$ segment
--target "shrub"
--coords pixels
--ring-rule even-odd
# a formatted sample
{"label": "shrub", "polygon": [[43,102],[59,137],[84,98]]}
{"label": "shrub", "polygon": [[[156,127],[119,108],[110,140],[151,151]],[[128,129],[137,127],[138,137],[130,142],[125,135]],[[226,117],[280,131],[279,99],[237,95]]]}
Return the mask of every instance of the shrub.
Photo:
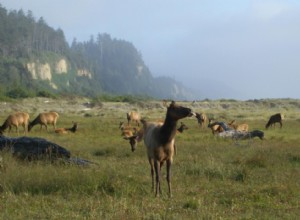
{"label": "shrub", "polygon": [[16,99],[21,98],[28,98],[30,96],[28,92],[24,89],[20,87],[19,87],[8,91],[6,94],[8,97]]}

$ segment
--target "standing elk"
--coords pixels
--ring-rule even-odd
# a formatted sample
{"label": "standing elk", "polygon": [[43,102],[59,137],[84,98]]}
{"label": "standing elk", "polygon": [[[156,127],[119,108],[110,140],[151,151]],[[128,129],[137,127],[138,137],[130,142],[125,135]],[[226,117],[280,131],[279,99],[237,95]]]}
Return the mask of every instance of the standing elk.
{"label": "standing elk", "polygon": [[23,126],[24,130],[25,135],[26,134],[28,129],[29,118],[29,114],[24,112],[17,112],[17,113],[9,115],[0,128],[0,134],[4,134],[3,133],[8,127],[10,133],[12,126],[16,127],[16,131],[19,135],[19,126]]}
{"label": "standing elk", "polygon": [[132,111],[130,112],[129,112],[125,115],[127,115],[128,126],[129,125],[131,121],[135,121],[137,126],[139,126],[140,118],[140,114],[138,112]]}
{"label": "standing elk", "polygon": [[56,127],[56,123],[59,117],[59,114],[56,112],[50,111],[52,112],[41,113],[31,122],[29,123],[28,127],[28,131],[30,131],[35,125],[40,124],[40,130],[42,130],[42,126],[45,126],[45,127],[48,132],[48,129],[47,125],[51,124],[51,126],[52,124],[55,131]]}
{"label": "standing elk", "polygon": [[173,160],[174,150],[174,146],[176,131],[177,122],[181,119],[190,116],[194,115],[191,109],[177,105],[173,100],[168,107],[164,123],[162,124],[143,122],[144,134],[144,143],[147,149],[147,154],[149,163],[151,168],[152,184],[152,190],[154,190],[154,172],[155,170],[156,180],[155,195],[158,196],[161,192],[160,180],[161,176],[161,168],[164,162],[166,162],[168,188],[169,192],[169,196],[171,196],[171,167]]}
{"label": "standing elk", "polygon": [[[127,133],[127,130],[123,130],[121,129],[124,125],[124,123],[122,122],[120,122],[120,129],[122,130],[122,135],[125,140],[129,140],[129,144],[130,142],[132,152],[134,152],[137,146],[138,142],[139,142],[143,139],[144,133],[144,128],[142,128],[138,130],[137,131],[135,127],[133,133],[130,129]],[[176,134],[184,133],[183,132],[183,131],[188,129],[188,125],[187,127],[182,121],[180,127],[177,128]],[[157,122],[150,122],[153,124],[157,124],[155,125],[162,126],[163,124],[163,122],[159,121],[155,121]],[[177,152],[177,151],[175,143],[174,144],[174,150],[176,156]],[[141,119],[141,123],[143,124],[147,122],[144,119]],[[150,123],[149,121],[148,123]]]}
{"label": "standing elk", "polygon": [[272,115],[267,123],[265,127],[267,130],[270,126],[274,125],[275,128],[275,123],[279,123],[280,124],[280,128],[282,128],[282,121],[284,118],[283,114],[279,113]]}
{"label": "standing elk", "polygon": [[200,127],[203,128],[207,122],[207,117],[205,113],[195,113],[196,115],[197,120]]}

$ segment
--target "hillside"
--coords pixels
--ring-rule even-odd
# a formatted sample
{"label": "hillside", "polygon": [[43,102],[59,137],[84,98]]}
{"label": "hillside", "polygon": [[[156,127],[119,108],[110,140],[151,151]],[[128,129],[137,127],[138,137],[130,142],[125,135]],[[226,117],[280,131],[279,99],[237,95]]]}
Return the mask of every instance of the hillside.
{"label": "hillside", "polygon": [[99,34],[85,42],[77,42],[75,38],[71,45],[67,44],[63,30],[59,29],[55,30],[46,23],[42,17],[36,21],[30,10],[26,15],[22,10],[16,11],[8,11],[0,5],[0,35],[1,39],[0,48],[0,95],[15,98],[23,98],[49,94],[78,95],[82,96],[95,97],[102,94],[125,95],[129,95],[169,99],[194,99],[192,93],[181,84],[170,78],[166,77],[156,78],[152,76],[151,72],[144,62],[141,55],[132,43],[122,40],[112,38],[109,34]]}

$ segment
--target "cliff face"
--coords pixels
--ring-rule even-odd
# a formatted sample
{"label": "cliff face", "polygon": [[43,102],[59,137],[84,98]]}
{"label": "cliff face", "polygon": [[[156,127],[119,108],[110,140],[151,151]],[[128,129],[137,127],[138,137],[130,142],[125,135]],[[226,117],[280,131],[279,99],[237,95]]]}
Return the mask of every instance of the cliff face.
{"label": "cliff face", "polygon": [[[68,63],[69,63],[65,58],[61,58],[51,65],[49,62],[43,63],[38,60],[36,60],[32,62],[28,62],[26,66],[26,67],[28,71],[31,75],[32,79],[37,80],[39,80],[48,81],[50,86],[54,89],[58,89],[58,86],[53,82],[53,78],[54,74],[60,75],[64,74],[68,75],[69,73],[70,68]],[[90,79],[92,79],[92,73],[85,69],[79,69],[76,71],[77,75],[77,76],[81,76],[86,77]],[[65,86],[69,86],[67,81]]]}

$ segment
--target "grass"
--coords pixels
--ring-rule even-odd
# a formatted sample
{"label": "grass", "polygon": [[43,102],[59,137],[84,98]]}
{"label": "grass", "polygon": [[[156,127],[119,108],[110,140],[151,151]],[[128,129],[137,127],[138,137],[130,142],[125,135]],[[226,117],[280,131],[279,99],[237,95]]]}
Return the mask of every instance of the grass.
{"label": "grass", "polygon": [[[236,120],[249,123],[250,130],[259,129],[264,131],[266,140],[255,139],[251,142],[245,141],[237,143],[231,140],[226,140],[215,138],[207,128],[199,129],[196,119],[188,118],[183,121],[190,129],[176,137],[177,153],[172,168],[172,178],[173,198],[167,198],[166,167],[162,168],[162,196],[156,199],[151,189],[151,178],[144,145],[140,143],[136,151],[132,153],[128,142],[122,139],[118,128],[119,120],[126,120],[125,111],[131,107],[121,103],[122,107],[118,108],[117,104],[105,102],[103,107],[91,110],[87,118],[85,112],[74,107],[60,112],[58,127],[69,127],[72,121],[77,121],[79,125],[77,134],[56,135],[50,126],[49,132],[41,131],[36,126],[29,135],[42,137],[61,145],[71,151],[72,156],[90,160],[96,163],[87,167],[72,165],[60,162],[52,163],[45,161],[27,162],[15,160],[8,152],[0,152],[0,219],[297,219],[300,214],[300,140],[299,133],[300,129],[299,108],[287,106],[282,110],[280,106],[284,100],[272,100],[272,106],[265,102],[235,102],[222,100],[223,107],[216,101],[211,101],[209,108],[204,109],[206,113],[212,113],[216,119],[225,117],[224,121]],[[264,127],[270,106],[278,111],[287,111],[292,118],[287,118],[282,129],[277,128],[265,130]],[[149,119],[164,118],[165,109],[159,108],[156,102],[153,108],[149,102],[146,108],[132,107],[137,109]],[[199,106],[193,106],[189,103],[182,103],[200,112],[207,103],[197,103]],[[297,101],[286,100],[294,106],[299,105]],[[1,116],[3,122],[9,110],[6,110]],[[13,131],[7,136],[18,136]],[[37,112],[40,107],[34,106]],[[209,109],[212,105],[218,107]]]}

